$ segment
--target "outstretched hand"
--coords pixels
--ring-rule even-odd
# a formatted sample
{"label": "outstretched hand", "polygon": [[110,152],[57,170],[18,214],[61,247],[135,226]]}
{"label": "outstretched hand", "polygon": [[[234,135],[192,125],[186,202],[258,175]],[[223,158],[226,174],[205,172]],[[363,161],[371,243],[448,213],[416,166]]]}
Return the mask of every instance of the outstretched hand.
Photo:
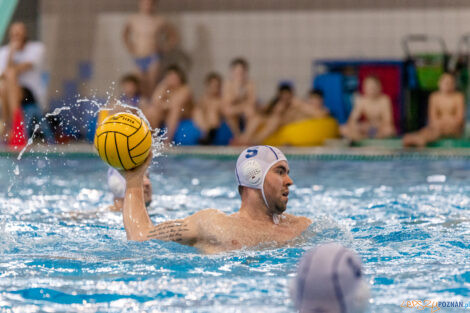
{"label": "outstretched hand", "polygon": [[126,180],[126,185],[129,187],[133,185],[137,185],[138,186],[142,185],[144,177],[150,164],[153,157],[153,155],[152,151],[150,151],[148,156],[144,163],[135,168],[131,170],[125,171],[121,171],[121,173],[124,177]]}

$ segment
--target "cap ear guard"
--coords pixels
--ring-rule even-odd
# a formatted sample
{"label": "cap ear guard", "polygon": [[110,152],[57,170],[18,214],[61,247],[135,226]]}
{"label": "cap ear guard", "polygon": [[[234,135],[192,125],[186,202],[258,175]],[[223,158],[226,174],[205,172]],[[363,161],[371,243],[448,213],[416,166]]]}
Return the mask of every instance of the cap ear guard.
{"label": "cap ear guard", "polygon": [[244,163],[243,163],[241,171],[244,178],[251,186],[251,187],[258,188],[259,185],[263,177],[263,173],[260,163],[255,160],[250,160]]}

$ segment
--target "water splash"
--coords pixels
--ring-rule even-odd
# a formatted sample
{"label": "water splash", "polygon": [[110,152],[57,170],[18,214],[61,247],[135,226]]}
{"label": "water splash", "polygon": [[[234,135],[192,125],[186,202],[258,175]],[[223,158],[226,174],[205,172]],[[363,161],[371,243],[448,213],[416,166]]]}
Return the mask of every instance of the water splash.
{"label": "water splash", "polygon": [[45,116],[41,119],[40,123],[37,123],[34,128],[33,132],[24,148],[21,150],[17,158],[18,162],[22,157],[27,148],[33,143],[35,137],[41,123],[45,122],[47,118],[52,116],[56,116],[65,110],[70,110],[70,106],[63,106],[65,107],[57,108],[52,112],[45,114]]}

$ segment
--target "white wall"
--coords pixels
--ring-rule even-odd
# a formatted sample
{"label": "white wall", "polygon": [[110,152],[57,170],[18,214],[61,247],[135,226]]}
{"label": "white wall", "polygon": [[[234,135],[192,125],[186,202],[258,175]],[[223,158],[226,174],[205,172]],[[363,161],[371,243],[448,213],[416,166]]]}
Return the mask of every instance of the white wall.
{"label": "white wall", "polygon": [[[215,70],[227,75],[229,61],[235,56],[245,56],[251,64],[252,76],[258,87],[260,98],[265,101],[271,97],[278,82],[283,79],[289,79],[295,82],[298,91],[302,96],[311,84],[311,60],[322,58],[347,58],[356,57],[379,58],[402,58],[401,37],[411,33],[422,33],[443,36],[451,50],[455,49],[459,36],[470,31],[470,9],[435,9],[352,10],[334,11],[297,11],[291,12],[275,11],[239,12],[190,12],[172,15],[168,17],[178,27],[182,34],[184,48],[192,57],[194,65],[190,74],[190,82],[197,94],[201,93],[203,79],[207,71]],[[122,44],[121,37],[121,30],[127,15],[122,13],[99,14],[94,45],[93,60],[95,64],[95,77],[92,83],[92,87],[102,93],[109,90],[112,81],[117,80],[121,74],[132,69],[132,64]]]}

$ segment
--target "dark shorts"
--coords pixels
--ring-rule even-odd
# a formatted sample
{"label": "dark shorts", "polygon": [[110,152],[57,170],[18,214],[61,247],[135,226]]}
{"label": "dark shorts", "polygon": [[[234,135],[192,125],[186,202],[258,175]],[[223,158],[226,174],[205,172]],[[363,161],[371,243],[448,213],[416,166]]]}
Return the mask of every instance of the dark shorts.
{"label": "dark shorts", "polygon": [[27,87],[22,87],[22,100],[21,102],[22,106],[30,105],[32,104],[36,104],[36,100],[30,89],[26,88]]}

